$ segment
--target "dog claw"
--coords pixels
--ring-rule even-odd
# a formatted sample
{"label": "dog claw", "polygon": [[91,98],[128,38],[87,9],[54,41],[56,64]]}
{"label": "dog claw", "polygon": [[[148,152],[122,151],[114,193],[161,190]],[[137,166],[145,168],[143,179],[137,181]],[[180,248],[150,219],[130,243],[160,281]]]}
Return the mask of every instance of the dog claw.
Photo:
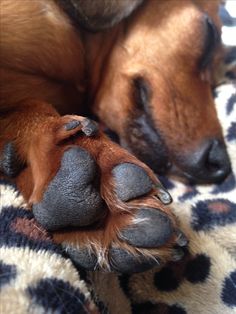
{"label": "dog claw", "polygon": [[184,253],[183,249],[179,248],[175,248],[177,249],[173,249],[172,254],[172,261],[175,262],[180,260],[184,257],[185,253]]}
{"label": "dog claw", "polygon": [[74,129],[78,127],[81,123],[79,120],[73,120],[71,121],[66,124],[65,125],[64,127],[66,131],[69,131]]}
{"label": "dog claw", "polygon": [[158,187],[158,189],[157,196],[160,201],[165,205],[167,205],[171,203],[172,202],[172,198],[168,191],[161,187]]}
{"label": "dog claw", "polygon": [[187,245],[188,244],[188,240],[184,234],[180,231],[178,231],[177,236],[176,243],[181,247],[183,247]]}
{"label": "dog claw", "polygon": [[82,120],[77,120],[73,119],[64,125],[64,129],[67,131],[70,131],[76,129],[77,127],[82,125],[81,131],[87,136],[92,136],[96,134],[98,130],[98,124],[95,122],[89,119],[86,118],[81,121]]}
{"label": "dog claw", "polygon": [[95,122],[89,119],[84,119],[82,122],[82,130],[86,136],[92,136],[96,134],[98,130],[98,124]]}

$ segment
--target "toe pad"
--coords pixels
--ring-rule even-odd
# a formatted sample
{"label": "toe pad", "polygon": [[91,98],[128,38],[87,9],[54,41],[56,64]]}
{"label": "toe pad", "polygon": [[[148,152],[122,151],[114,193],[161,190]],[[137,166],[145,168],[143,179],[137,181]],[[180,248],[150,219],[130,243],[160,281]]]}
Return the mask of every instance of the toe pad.
{"label": "toe pad", "polygon": [[159,261],[156,259],[148,258],[141,255],[139,256],[135,256],[128,252],[120,248],[111,248],[109,254],[109,259],[112,269],[118,272],[125,273],[136,273],[145,271],[149,269],[150,269],[156,265],[157,266],[159,265]]}
{"label": "toe pad", "polygon": [[150,248],[156,248],[165,244],[172,236],[174,231],[170,220],[168,216],[164,213],[156,209],[150,208],[142,208],[144,209],[139,209],[134,219],[134,224],[129,227],[125,229],[121,232],[121,238],[130,244],[137,247]]}
{"label": "toe pad", "polygon": [[73,262],[79,267],[81,267],[87,270],[89,270],[94,271],[96,268],[97,262],[98,264],[97,258],[94,253],[90,252],[89,251],[88,249],[84,248],[74,248],[70,246],[64,245],[63,245],[66,249],[67,254],[68,254]]}
{"label": "toe pad", "polygon": [[151,191],[153,184],[151,180],[145,170],[138,166],[134,164],[128,163],[124,163],[115,167],[112,171],[114,178],[116,186],[116,193],[118,197],[123,201],[127,201],[144,195]]}

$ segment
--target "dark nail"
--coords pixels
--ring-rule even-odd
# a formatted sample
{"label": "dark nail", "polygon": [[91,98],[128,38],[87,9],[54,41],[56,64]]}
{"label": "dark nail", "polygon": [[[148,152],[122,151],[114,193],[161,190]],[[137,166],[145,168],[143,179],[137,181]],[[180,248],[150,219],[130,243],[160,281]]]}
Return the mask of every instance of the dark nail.
{"label": "dark nail", "polygon": [[183,247],[187,245],[188,244],[188,240],[184,234],[180,231],[177,232],[177,237],[176,242],[179,246]]}
{"label": "dark nail", "polygon": [[166,205],[170,204],[172,202],[172,198],[168,191],[163,188],[159,187],[157,187],[158,191],[157,192],[157,196],[162,203]]}
{"label": "dark nail", "polygon": [[86,136],[92,136],[96,134],[98,130],[98,124],[95,122],[91,120],[87,119],[85,119],[82,124],[83,125],[82,130]]}
{"label": "dark nail", "polygon": [[74,129],[80,125],[81,123],[81,122],[77,120],[73,120],[69,122],[64,126],[64,127],[66,131],[69,131]]}
{"label": "dark nail", "polygon": [[181,260],[184,256],[185,255],[184,251],[180,248],[175,248],[177,249],[173,249],[172,254],[172,261],[175,261],[173,262]]}

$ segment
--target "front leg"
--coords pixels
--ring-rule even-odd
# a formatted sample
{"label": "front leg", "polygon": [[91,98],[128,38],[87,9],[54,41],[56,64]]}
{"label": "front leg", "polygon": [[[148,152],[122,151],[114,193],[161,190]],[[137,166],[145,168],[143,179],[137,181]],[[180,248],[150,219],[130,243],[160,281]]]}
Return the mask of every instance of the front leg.
{"label": "front leg", "polygon": [[[176,260],[182,257],[183,251],[178,247],[185,246],[187,242],[183,234],[178,230],[175,219],[170,209],[166,206],[171,200],[168,192],[164,190],[153,173],[148,167],[117,145],[112,142],[103,134],[99,131],[95,123],[85,118],[77,116],[66,116],[60,117],[50,105],[37,102],[29,102],[16,108],[4,121],[6,128],[12,131],[4,135],[4,129],[1,145],[5,148],[10,142],[18,156],[12,157],[13,165],[16,160],[25,167],[14,180],[28,201],[34,213],[35,217],[45,229],[51,231],[55,241],[62,244],[66,251],[78,265],[91,270],[98,268],[128,273],[142,271],[169,260]],[[1,160],[6,160],[3,149]]]}

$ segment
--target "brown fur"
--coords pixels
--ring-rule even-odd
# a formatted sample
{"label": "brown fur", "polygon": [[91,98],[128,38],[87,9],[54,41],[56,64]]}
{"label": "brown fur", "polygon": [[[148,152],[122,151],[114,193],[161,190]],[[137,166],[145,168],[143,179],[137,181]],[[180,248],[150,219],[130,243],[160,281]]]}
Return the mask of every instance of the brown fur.
{"label": "brown fur", "polygon": [[[156,127],[161,130],[171,154],[174,159],[177,152],[189,154],[197,149],[203,139],[222,137],[221,128],[217,116],[211,91],[211,87],[204,74],[199,71],[197,61],[201,52],[203,26],[202,14],[192,1],[149,1],[133,18],[128,21],[127,32],[119,32],[119,43],[113,49],[105,70],[106,75],[100,84],[95,99],[95,110],[99,117],[105,122],[123,138],[127,137],[126,132],[129,121],[130,112],[135,110],[130,94],[132,77],[142,75],[150,83],[152,91],[151,108],[153,121]],[[215,19],[218,26],[220,21],[216,16],[216,5],[215,1],[211,1],[215,10],[211,10],[212,5],[208,5],[207,9]],[[219,58],[220,50],[214,57]],[[201,5],[209,2],[201,1]],[[192,114],[195,107],[196,114]],[[183,73],[177,76],[176,73]]]}
{"label": "brown fur", "polygon": [[[142,166],[156,183],[154,175],[149,168],[116,145],[112,143],[101,133],[95,138],[82,138],[67,143],[60,132],[65,118],[58,115],[70,113],[82,114],[85,108],[82,101],[89,99],[92,109],[106,125],[118,133],[121,138],[126,139],[128,125],[133,108],[131,93],[131,79],[140,74],[150,83],[153,92],[151,100],[152,116],[154,123],[159,126],[163,133],[173,159],[178,152],[187,153],[196,149],[203,138],[222,137],[221,129],[215,111],[209,82],[201,78],[196,61],[200,55],[202,40],[202,14],[193,1],[159,1],[153,0],[145,1],[133,16],[108,31],[102,33],[92,34],[83,29],[75,28],[70,19],[54,1],[43,0],[31,1],[24,5],[23,1],[1,0],[1,29],[0,92],[0,150],[7,141],[14,141],[21,160],[27,163],[27,168],[17,177],[16,182],[26,198],[32,203],[40,200],[46,187],[58,169],[63,152],[71,145],[78,145],[87,149],[95,158],[101,170],[101,193],[109,206],[110,212],[103,222],[105,226],[80,232],[54,233],[55,241],[67,241],[74,243],[93,243],[95,250],[103,243],[104,254],[109,243],[116,238],[117,231],[129,224],[132,218],[131,209],[141,207],[143,204],[160,208],[172,216],[171,212],[153,197],[155,190],[147,198],[128,204],[120,203],[115,197],[110,170],[120,162],[132,162]],[[153,250],[137,250],[144,254],[154,256],[169,256],[170,246],[176,240],[171,238],[171,243],[157,251]],[[207,5],[206,9],[214,18],[216,5]],[[174,78],[176,73],[181,71],[184,73],[170,83],[169,78]],[[195,115],[191,114],[194,106],[198,108]],[[183,135],[177,138],[175,129]],[[192,25],[183,30],[184,25]],[[201,5],[207,2],[197,1]]]}

